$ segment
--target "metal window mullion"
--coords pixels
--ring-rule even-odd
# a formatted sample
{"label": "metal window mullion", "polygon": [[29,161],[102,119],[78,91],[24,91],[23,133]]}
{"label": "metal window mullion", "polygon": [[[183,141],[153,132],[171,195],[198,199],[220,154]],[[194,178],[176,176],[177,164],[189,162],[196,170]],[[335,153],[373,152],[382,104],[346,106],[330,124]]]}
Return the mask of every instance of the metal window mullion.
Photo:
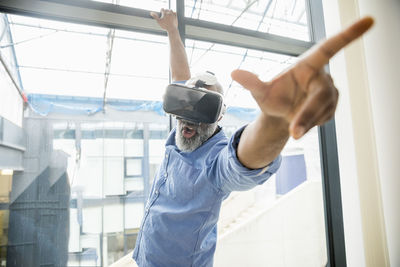
{"label": "metal window mullion", "polygon": [[[314,43],[316,42],[315,37],[316,39],[316,35],[314,31],[313,21],[313,17],[311,13],[311,4],[310,0],[306,0],[305,3],[305,9],[307,21],[308,26],[309,34],[310,41]],[[325,32],[324,35],[325,37]]]}
{"label": "metal window mullion", "polygon": [[176,0],[176,10],[179,28],[179,33],[183,43],[185,44],[186,38],[186,28],[185,11],[184,0]]}
{"label": "metal window mullion", "polygon": [[[185,19],[184,21],[185,13],[185,5],[184,0],[175,0],[174,2],[178,21],[178,26],[179,34],[183,43],[185,47],[186,36],[185,31]],[[175,124],[173,117],[169,113],[169,131],[170,131],[174,128]],[[173,82],[172,81],[171,75],[171,71],[169,68],[169,83]],[[171,9],[171,0],[169,0],[169,6]]]}
{"label": "metal window mullion", "polygon": [[150,11],[134,8],[119,6],[111,4],[79,0],[60,1],[56,0],[32,0],[28,1],[24,0],[5,0],[0,2],[0,12],[36,17],[55,20],[74,23],[126,30],[150,33],[160,35],[166,35],[165,31],[161,30],[156,22],[149,14]]}
{"label": "metal window mullion", "polygon": [[310,48],[313,44],[312,42],[308,42],[271,34],[242,28],[205,21],[189,18],[184,18],[185,32],[185,37],[196,40],[216,43],[258,50],[283,54],[293,56],[299,56]]}
{"label": "metal window mullion", "polygon": [[[328,262],[326,266],[346,266],[346,258],[343,219],[340,182],[340,177],[336,137],[335,120],[332,120],[318,128],[321,159],[322,182],[323,190],[324,207],[326,231],[326,241]],[[306,6],[307,18],[309,26],[310,36],[311,40],[318,41],[326,37],[324,24],[322,0],[306,0]],[[328,66],[325,70],[329,71]]]}

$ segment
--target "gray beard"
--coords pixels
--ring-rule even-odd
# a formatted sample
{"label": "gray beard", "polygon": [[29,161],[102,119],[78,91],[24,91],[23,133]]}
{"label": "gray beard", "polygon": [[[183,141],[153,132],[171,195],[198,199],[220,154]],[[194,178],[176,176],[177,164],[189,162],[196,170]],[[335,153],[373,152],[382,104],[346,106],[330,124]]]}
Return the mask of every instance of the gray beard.
{"label": "gray beard", "polygon": [[[217,128],[217,122],[210,124],[201,123],[200,125],[196,125],[186,121],[182,120],[177,120],[177,124],[175,136],[175,141],[178,148],[183,152],[191,152],[195,150],[199,147],[213,135]],[[182,133],[182,131],[185,126],[193,127],[196,131],[195,135],[190,138],[185,138]]]}

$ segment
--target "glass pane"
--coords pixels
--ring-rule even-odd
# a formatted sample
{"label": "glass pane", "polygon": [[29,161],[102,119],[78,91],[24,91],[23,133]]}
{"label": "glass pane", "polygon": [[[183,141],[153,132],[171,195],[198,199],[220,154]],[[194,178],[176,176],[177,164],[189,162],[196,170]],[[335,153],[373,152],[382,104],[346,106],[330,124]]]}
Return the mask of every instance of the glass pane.
{"label": "glass pane", "polygon": [[141,219],[144,214],[144,207],[143,203],[134,203],[127,202],[125,205],[125,229],[139,229],[141,221]]}
{"label": "glass pane", "polygon": [[160,101],[165,88],[169,81],[168,64],[169,54],[165,36],[156,36],[140,33],[117,30],[115,33],[116,37],[113,46],[112,64],[108,84],[107,93],[107,97],[111,98],[126,99],[155,100]]}
{"label": "glass pane", "polygon": [[77,172],[77,176],[73,181],[76,185],[81,187],[84,191],[83,195],[92,198],[101,198],[103,194],[103,183],[98,181],[102,181],[103,177],[103,159],[100,157],[88,157],[86,158],[82,158],[79,168]]}
{"label": "glass pane", "polygon": [[246,1],[240,0],[220,1],[206,0],[202,1],[192,0],[187,0],[185,3],[185,16],[187,17],[229,25],[273,34],[306,41],[310,41],[306,14],[305,9],[305,0],[266,0]]}
{"label": "glass pane", "polygon": [[[111,264],[134,247],[138,230],[144,213],[144,190],[150,190],[152,180],[149,175],[160,163],[163,156],[165,139],[168,133],[168,118],[161,115],[159,119],[165,120],[163,124],[152,121],[153,117],[149,116],[146,122],[136,123],[132,120],[128,122],[109,121],[97,122],[83,122],[71,120],[65,121],[48,122],[49,126],[53,132],[53,149],[63,151],[66,157],[68,174],[71,188],[71,195],[69,229],[68,266],[101,266],[101,259]],[[143,166],[143,157],[147,157],[149,164]],[[148,151],[143,148],[146,143],[152,148]],[[126,178],[130,176],[137,176],[134,178]],[[146,135],[150,139],[143,139]],[[147,168],[147,173],[142,169]],[[78,136],[82,136],[79,142]],[[37,121],[33,120],[36,126]]]}
{"label": "glass pane", "polygon": [[126,139],[125,142],[125,156],[134,157],[139,157],[143,156],[143,140],[137,139]]}
{"label": "glass pane", "polygon": [[114,139],[108,138],[104,139],[104,152],[105,156],[110,157],[122,157],[124,152],[123,151],[123,140],[121,135],[121,139]]}
{"label": "glass pane", "polygon": [[104,233],[116,233],[123,232],[124,225],[123,217],[123,213],[124,209],[123,204],[120,203],[116,204],[105,205],[103,210],[104,214],[103,219],[103,229]]}
{"label": "glass pane", "polygon": [[22,79],[24,88],[29,93],[34,93],[64,95],[91,96],[101,97],[103,88],[105,65],[104,57],[107,46],[107,29],[94,27],[70,24],[39,19],[29,18],[18,16],[9,16],[14,45]]}
{"label": "glass pane", "polygon": [[[50,95],[92,97],[102,98],[106,87],[106,98],[145,100],[160,101],[165,87],[168,82],[168,49],[165,37],[119,30],[115,30],[112,46],[109,45],[112,30],[104,28],[58,22],[48,20],[9,15],[9,19],[17,58],[24,88],[28,94],[41,94]],[[110,69],[106,68],[107,62],[107,55],[110,55]],[[149,54],[158,59],[156,65],[153,60],[149,60]]]}
{"label": "glass pane", "polygon": [[[17,266],[31,266],[32,262],[42,265],[67,266],[106,266],[133,249],[144,212],[145,201],[155,175],[164,157],[165,141],[169,132],[169,118],[162,112],[160,101],[168,80],[168,46],[166,37],[116,30],[111,54],[107,35],[111,33],[110,29],[13,16],[9,16],[16,56],[20,65],[22,83],[29,96],[29,112],[23,123],[27,133],[24,171],[15,173],[10,186],[1,184],[0,205],[0,257],[5,263],[5,244],[19,241],[20,246],[7,251]],[[299,141],[290,139],[283,152],[282,168],[266,183],[247,192],[233,193],[223,204],[219,224],[218,246],[215,258],[215,266],[297,265],[320,266],[326,264],[325,226],[324,222],[320,163],[317,132],[315,128]],[[249,93],[231,80],[230,73],[234,68],[243,68],[254,72],[267,81],[296,61],[294,57],[187,39],[187,51],[193,73],[209,70],[215,73],[224,88],[228,110],[221,124],[229,136],[256,117],[259,111],[256,104]],[[301,39],[308,35],[303,1],[271,1],[268,10],[266,1],[246,1],[252,6],[243,6],[244,1],[186,1],[186,16],[218,22]],[[167,5],[164,1],[121,2],[119,4],[154,10]],[[102,109],[102,100],[105,90],[107,54],[111,56],[111,67],[107,82],[106,109]],[[266,15],[258,26],[264,8]],[[217,12],[226,15],[208,17]],[[41,250],[33,249],[32,243]]]}
{"label": "glass pane", "polygon": [[[167,37],[116,30],[114,38],[106,97],[106,108],[102,110],[107,54],[110,50],[107,39],[110,29],[80,25],[9,15],[13,43],[16,57],[20,66],[22,84],[28,95],[29,106],[23,125],[27,133],[24,171],[14,173],[18,178],[10,181],[0,175],[0,266],[23,266],[53,265],[58,266],[107,266],[134,248],[138,231],[144,212],[145,198],[151,187],[152,178],[163,157],[165,140],[168,134],[169,118],[162,110],[161,102],[162,94],[169,80]],[[20,245],[11,249],[6,246],[11,243]],[[148,56],[157,57],[157,65]],[[40,119],[28,117],[40,114]],[[8,256],[14,264],[6,262]]]}
{"label": "glass pane", "polygon": [[119,232],[118,234],[113,233],[106,236],[107,240],[107,256],[108,254],[107,264],[110,265],[118,260],[124,256],[124,236],[123,232]]}
{"label": "glass pane", "polygon": [[125,193],[124,190],[124,166],[123,157],[108,157],[104,159],[105,161],[105,168],[104,172],[105,178],[105,194],[106,196],[117,195],[122,195]]}
{"label": "glass pane", "polygon": [[186,49],[192,73],[194,74],[208,70],[215,73],[225,92],[225,101],[228,106],[257,109],[257,105],[249,92],[237,84],[232,81],[230,74],[235,69],[245,69],[257,73],[262,80],[268,81],[295,62],[297,58],[289,56],[273,53],[252,50],[224,45],[206,42],[191,40],[186,40]]}
{"label": "glass pane", "polygon": [[131,195],[131,194],[136,195],[143,195],[144,187],[144,183],[143,179],[126,178],[124,183],[125,187],[125,191]]}
{"label": "glass pane", "polygon": [[165,125],[153,123],[149,125],[150,134],[149,147],[149,175],[150,183],[151,185],[157,172],[164,158],[165,146],[165,141],[168,136],[169,132],[169,125]]}
{"label": "glass pane", "polygon": [[[299,140],[290,139],[282,152],[282,164],[278,172],[262,185],[256,187],[250,191],[234,193],[224,201],[221,211],[218,232],[217,250],[215,256],[215,266],[240,266],[244,265],[257,266],[261,263],[270,266],[322,266],[327,262],[325,236],[324,209],[323,205],[319,146],[317,128],[313,128],[309,133]],[[220,123],[227,135],[231,135],[240,127],[248,123],[256,117],[259,111],[258,107],[248,91],[244,89],[238,84],[232,81],[230,74],[233,69],[244,69],[254,72],[264,81],[268,81],[295,62],[297,58],[283,55],[191,40],[186,40],[186,47],[191,66],[194,73],[206,70],[214,72],[225,90],[225,97],[228,108],[226,114]]]}

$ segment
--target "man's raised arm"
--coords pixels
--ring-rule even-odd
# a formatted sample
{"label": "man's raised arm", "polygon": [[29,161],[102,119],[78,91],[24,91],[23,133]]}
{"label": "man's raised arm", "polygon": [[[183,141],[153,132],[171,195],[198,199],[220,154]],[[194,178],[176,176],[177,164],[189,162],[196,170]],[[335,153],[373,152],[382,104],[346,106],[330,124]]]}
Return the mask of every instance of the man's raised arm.
{"label": "man's raised arm", "polygon": [[249,168],[257,169],[266,166],[278,156],[286,143],[290,135],[296,139],[302,137],[308,130],[317,125],[322,125],[333,117],[338,100],[338,91],[334,86],[332,78],[322,69],[336,53],[348,44],[362,35],[373,25],[373,18],[367,17],[358,21],[343,31],[315,46],[303,55],[297,63],[269,82],[263,82],[255,75],[249,72],[241,70],[232,71],[231,77],[249,90],[262,111],[260,116],[253,122],[247,126],[242,134],[238,147],[237,155],[242,164]]}
{"label": "man's raised arm", "polygon": [[190,79],[191,75],[185,48],[179,34],[177,17],[176,13],[170,10],[161,9],[161,18],[156,12],[151,12],[150,15],[157,21],[161,28],[167,31],[169,40],[170,50],[170,65],[172,80],[175,81],[182,81]]}

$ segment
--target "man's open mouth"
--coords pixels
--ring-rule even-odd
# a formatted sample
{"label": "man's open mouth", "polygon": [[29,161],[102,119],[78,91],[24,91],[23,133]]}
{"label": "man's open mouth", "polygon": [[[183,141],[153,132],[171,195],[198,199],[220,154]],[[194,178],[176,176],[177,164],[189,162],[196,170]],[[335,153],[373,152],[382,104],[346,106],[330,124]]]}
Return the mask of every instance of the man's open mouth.
{"label": "man's open mouth", "polygon": [[188,126],[183,126],[182,130],[182,134],[185,138],[189,138],[193,137],[196,133],[196,132],[195,128]]}

